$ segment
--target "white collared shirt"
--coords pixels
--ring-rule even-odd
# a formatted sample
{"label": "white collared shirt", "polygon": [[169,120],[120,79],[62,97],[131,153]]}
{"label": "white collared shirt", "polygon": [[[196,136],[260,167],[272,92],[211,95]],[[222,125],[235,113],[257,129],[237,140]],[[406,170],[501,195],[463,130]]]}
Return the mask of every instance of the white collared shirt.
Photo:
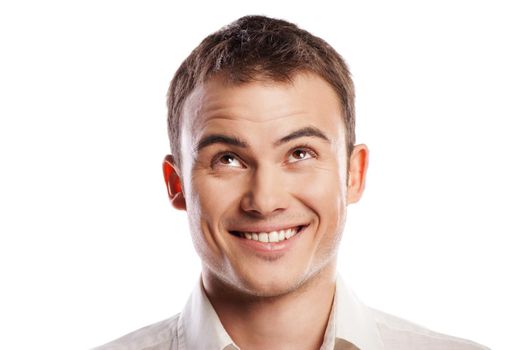
{"label": "white collared shirt", "polygon": [[[336,292],[321,350],[347,350],[351,349],[372,350],[488,350],[488,348],[467,340],[437,333],[391,315],[366,307],[345,284],[339,274],[336,281]],[[205,293],[200,278],[182,312],[168,319],[138,330],[94,350],[241,350],[228,335]]]}

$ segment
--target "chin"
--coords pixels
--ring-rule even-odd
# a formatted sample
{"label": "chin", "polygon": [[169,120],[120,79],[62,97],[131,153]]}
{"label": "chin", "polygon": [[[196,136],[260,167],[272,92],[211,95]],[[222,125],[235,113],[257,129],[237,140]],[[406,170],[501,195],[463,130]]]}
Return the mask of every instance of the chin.
{"label": "chin", "polygon": [[[293,276],[288,274],[280,276],[276,276],[268,274],[263,275],[261,274],[256,274],[248,276],[239,277],[237,287],[244,293],[252,296],[268,298],[273,297],[279,297],[295,291],[303,284],[304,280],[302,276]],[[265,278],[261,278],[258,276],[266,276]]]}
{"label": "chin", "polygon": [[[291,268],[288,268],[280,274],[263,273],[259,271],[252,273],[246,278],[240,280],[240,284],[244,289],[244,293],[260,297],[276,297],[281,296],[301,290],[302,291],[306,289],[310,286],[320,282],[325,277],[330,278],[332,271],[335,271],[335,255],[334,260],[330,259],[325,259],[323,263],[317,267],[317,269],[304,271],[296,270],[292,271]],[[263,280],[258,276],[266,276]]]}
{"label": "chin", "polygon": [[261,284],[245,286],[246,287],[244,291],[245,293],[255,297],[261,297],[265,298],[280,297],[290,293],[296,289],[293,285],[288,284],[281,284],[272,283],[268,284],[260,285]]}

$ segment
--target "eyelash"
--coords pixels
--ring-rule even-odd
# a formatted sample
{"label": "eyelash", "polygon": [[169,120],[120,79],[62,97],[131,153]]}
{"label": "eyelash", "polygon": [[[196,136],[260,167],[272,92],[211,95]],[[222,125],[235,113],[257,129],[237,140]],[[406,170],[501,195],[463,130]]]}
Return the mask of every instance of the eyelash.
{"label": "eyelash", "polygon": [[[287,153],[287,157],[293,154],[295,151],[300,150],[304,151],[310,154],[311,158],[318,158],[318,155],[309,144],[304,143],[298,145],[294,147]],[[241,157],[240,157],[236,154],[234,152],[226,151],[225,151],[217,153],[212,159],[211,162],[211,166],[215,166],[220,160],[223,156],[231,156],[238,160],[242,163]]]}

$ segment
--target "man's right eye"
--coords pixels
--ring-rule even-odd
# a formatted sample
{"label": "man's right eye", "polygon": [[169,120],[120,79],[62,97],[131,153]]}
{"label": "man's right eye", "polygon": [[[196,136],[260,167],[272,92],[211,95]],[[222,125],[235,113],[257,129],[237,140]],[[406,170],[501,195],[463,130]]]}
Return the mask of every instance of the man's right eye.
{"label": "man's right eye", "polygon": [[212,162],[213,167],[217,166],[234,167],[240,168],[244,166],[242,164],[236,155],[231,153],[223,153],[216,156],[215,156]]}

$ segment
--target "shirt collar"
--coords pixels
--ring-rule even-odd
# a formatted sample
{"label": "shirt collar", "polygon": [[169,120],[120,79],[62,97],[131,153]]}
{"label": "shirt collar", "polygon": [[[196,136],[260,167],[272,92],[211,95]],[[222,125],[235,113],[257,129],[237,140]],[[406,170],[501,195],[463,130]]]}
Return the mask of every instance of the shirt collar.
{"label": "shirt collar", "polygon": [[234,343],[222,325],[220,320],[206,294],[200,277],[190,297],[180,315],[178,326],[179,349],[184,350],[191,350],[195,349],[210,350],[224,350],[232,345],[237,347]]}
{"label": "shirt collar", "polygon": [[327,338],[334,327],[335,341],[342,340],[350,343],[363,350],[383,350],[384,347],[377,324],[370,310],[360,301],[352,290],[346,286],[340,274],[338,274],[336,281],[336,289],[334,302],[325,336]]}
{"label": "shirt collar", "polygon": [[[383,350],[384,348],[377,325],[369,309],[361,303],[352,290],[346,286],[339,273],[336,280],[336,289],[334,301],[324,339],[322,349],[331,349],[341,341],[348,342],[363,350]],[[204,291],[202,282],[200,278],[191,295],[180,315],[178,326],[178,332],[179,346],[181,350],[198,349],[212,350],[239,349],[230,337],[221,323],[218,316]]]}

